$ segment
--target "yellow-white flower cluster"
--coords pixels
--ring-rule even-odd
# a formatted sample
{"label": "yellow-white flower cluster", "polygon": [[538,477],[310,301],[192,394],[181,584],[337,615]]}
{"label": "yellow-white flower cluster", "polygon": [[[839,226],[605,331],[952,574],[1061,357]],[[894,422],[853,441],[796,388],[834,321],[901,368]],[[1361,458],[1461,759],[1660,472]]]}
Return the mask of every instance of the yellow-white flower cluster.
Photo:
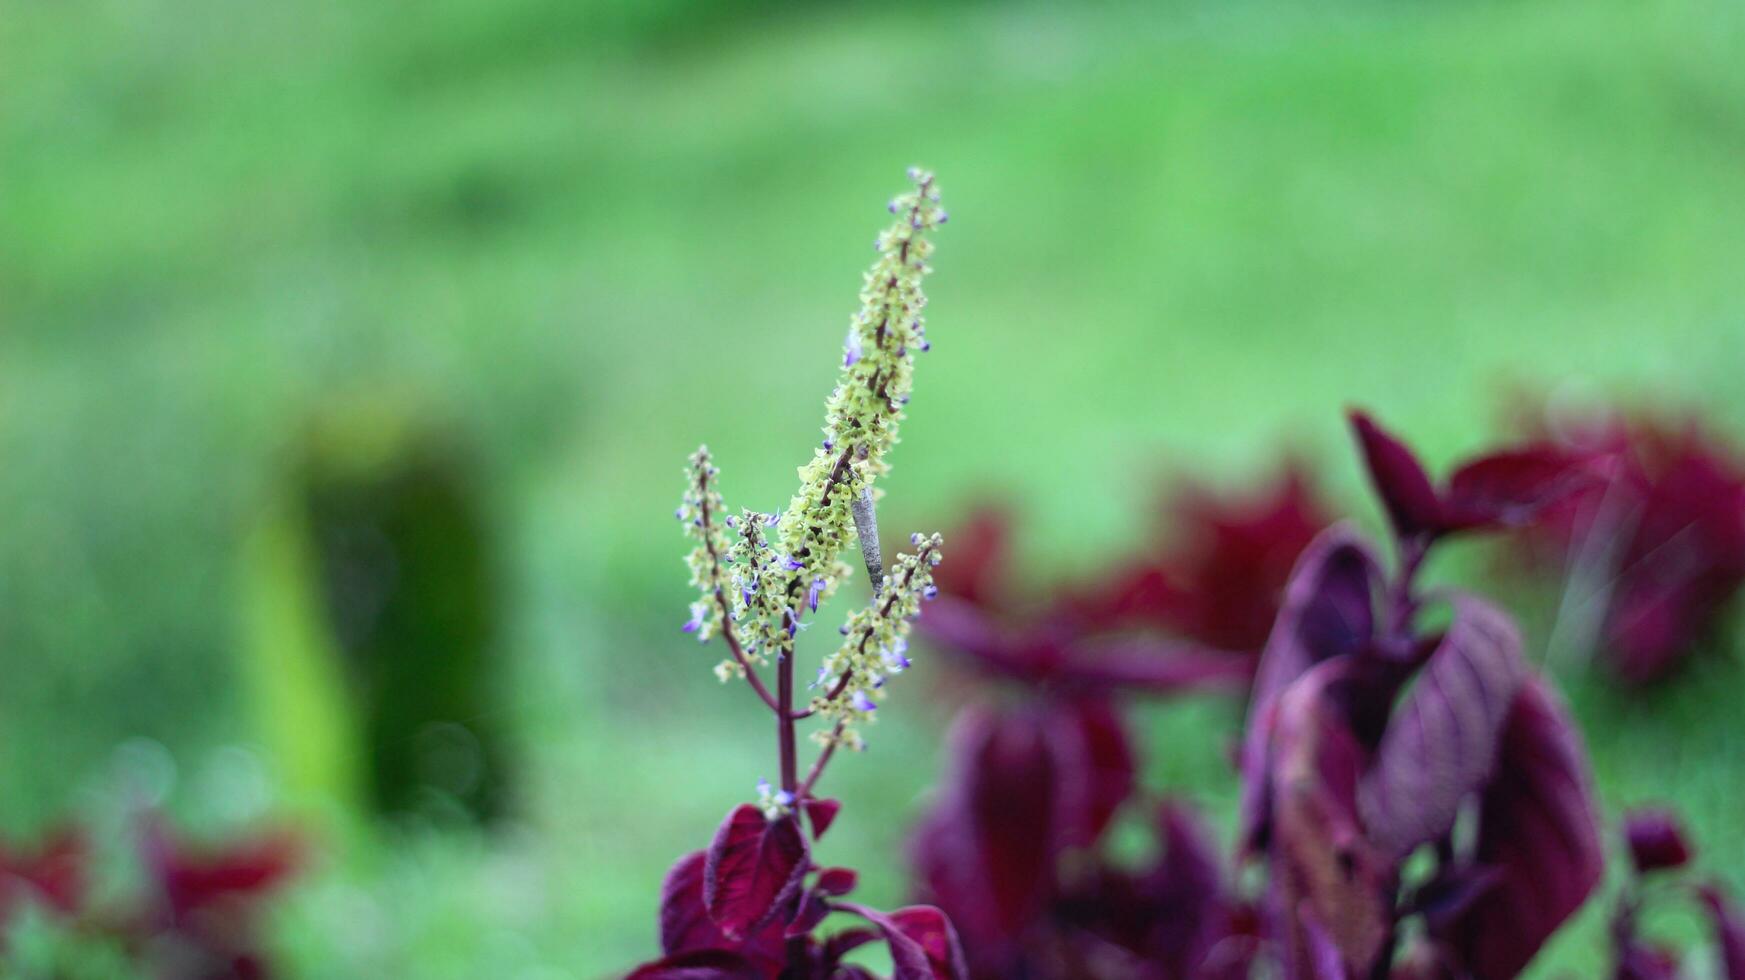
{"label": "yellow-white flower cluster", "polygon": [[[928,234],[947,220],[932,173],[911,168],[912,189],[889,203],[896,220],[876,238],[877,258],[865,276],[860,309],[851,321],[837,384],[828,399],[823,442],[799,472],[801,486],[779,516],[748,511],[728,517],[716,486],[718,473],[705,447],[691,457],[686,495],[677,515],[696,544],[688,558],[692,584],[700,594],[685,628],[705,640],[724,631],[735,655],[715,668],[723,682],[793,653],[795,635],[851,573],[840,557],[856,533],[852,503],[864,493],[875,497],[874,481],[889,470],[884,457],[894,445],[909,397],[916,354],[929,349],[922,312],[926,302],[921,286],[932,249]],[[897,558],[883,593],[841,627],[846,640],[820,671],[811,711],[838,724],[825,740],[859,747],[851,726],[875,710],[885,678],[907,666],[905,637],[922,598],[932,593],[931,567],[939,561],[940,538],[914,536],[917,552]]]}
{"label": "yellow-white flower cluster", "polygon": [[918,551],[898,556],[882,595],[866,608],[853,612],[843,628],[844,642],[824,660],[815,686],[824,692],[813,698],[812,708],[821,716],[838,721],[838,728],[817,731],[813,737],[825,746],[836,740],[858,750],[862,741],[852,725],[871,718],[885,692],[886,680],[911,666],[907,656],[908,636],[922,601],[936,594],[931,571],[942,559],[943,538],[937,534],[927,537],[917,534],[910,539]]}
{"label": "yellow-white flower cluster", "polygon": [[865,275],[860,308],[850,323],[839,380],[828,401],[823,440],[808,463],[798,469],[801,483],[780,523],[781,549],[799,564],[791,580],[802,590],[817,578],[833,584],[838,570],[835,560],[853,535],[852,500],[889,469],[884,457],[897,440],[897,430],[910,396],[915,355],[929,348],[922,311],[927,302],[921,288],[932,246],[927,234],[946,220],[932,173],[912,168],[913,189],[890,202],[890,209],[898,218],[876,238],[877,259]]}

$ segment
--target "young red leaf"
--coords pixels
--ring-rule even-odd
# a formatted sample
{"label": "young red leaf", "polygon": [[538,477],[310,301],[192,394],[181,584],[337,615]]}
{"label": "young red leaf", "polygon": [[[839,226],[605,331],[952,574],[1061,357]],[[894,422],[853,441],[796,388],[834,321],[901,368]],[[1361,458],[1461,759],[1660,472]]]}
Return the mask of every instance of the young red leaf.
{"label": "young red leaf", "polygon": [[707,852],[703,884],[703,900],[711,918],[730,938],[752,933],[769,921],[796,895],[808,866],[808,853],[804,838],[792,816],[769,821],[755,805],[743,804],[727,815]]}
{"label": "young red leaf", "polygon": [[1433,484],[1415,455],[1400,441],[1379,427],[1365,412],[1353,411],[1350,417],[1373,484],[1396,530],[1401,537],[1438,533],[1443,527],[1443,505]]}
{"label": "young red leaf", "polygon": [[939,909],[931,906],[912,906],[899,909],[889,914],[889,920],[903,934],[921,946],[937,980],[968,980],[968,972],[961,944],[950,919]]}
{"label": "young red leaf", "polygon": [[949,918],[940,910],[931,906],[911,906],[887,914],[859,905],[844,903],[837,907],[866,918],[882,931],[890,948],[894,969],[893,980],[970,980],[961,944]]}
{"label": "young red leaf", "polygon": [[767,971],[740,954],[724,950],[703,950],[670,956],[641,966],[628,975],[627,980],[773,980],[776,974]]}
{"label": "young red leaf", "polygon": [[847,895],[857,887],[858,875],[854,870],[839,867],[821,869],[815,885],[816,889],[823,894],[834,896]]}
{"label": "young red leaf", "polygon": [[1497,870],[1497,880],[1452,926],[1447,937],[1471,972],[1482,978],[1516,976],[1533,958],[1544,942],[1587,898],[1604,873],[1603,851],[1584,753],[1577,731],[1548,685],[1531,676],[1520,689],[1503,732],[1496,774],[1482,795],[1475,860]]}
{"label": "young red leaf", "polygon": [[1272,712],[1281,693],[1314,665],[1329,659],[1354,653],[1372,643],[1374,632],[1373,593],[1381,580],[1377,562],[1367,545],[1348,526],[1340,525],[1325,531],[1304,551],[1288,584],[1278,617],[1259,665],[1248,709],[1249,722],[1240,760],[1243,780],[1240,840],[1245,850],[1262,847],[1268,832],[1265,817],[1269,787],[1267,755]]}
{"label": "young red leaf", "polygon": [[1359,801],[1370,838],[1390,859],[1402,860],[1419,845],[1440,839],[1452,829],[1462,803],[1485,782],[1495,767],[1499,738],[1525,674],[1520,636],[1510,618],[1499,609],[1473,596],[1455,597],[1453,622],[1384,732],[1371,768],[1364,779]]}
{"label": "young red leaf", "polygon": [[1682,826],[1676,815],[1666,810],[1642,810],[1627,814],[1625,820],[1625,837],[1633,862],[1638,874],[1682,867],[1690,860],[1691,855]]}
{"label": "young red leaf", "polygon": [[1703,889],[1701,894],[1710,914],[1720,950],[1720,958],[1725,980],[1745,980],[1745,922],[1736,906],[1714,885]]}
{"label": "young red leaf", "polygon": [[821,839],[833,823],[841,807],[841,803],[834,799],[823,799],[808,797],[801,805],[811,826],[814,841]]}

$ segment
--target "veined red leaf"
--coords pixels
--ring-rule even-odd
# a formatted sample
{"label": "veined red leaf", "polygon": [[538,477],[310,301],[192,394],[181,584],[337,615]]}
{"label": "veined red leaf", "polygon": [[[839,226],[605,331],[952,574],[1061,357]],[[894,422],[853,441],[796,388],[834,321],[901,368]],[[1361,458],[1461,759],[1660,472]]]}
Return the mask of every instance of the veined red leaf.
{"label": "veined red leaf", "polygon": [[703,901],[712,919],[730,937],[742,936],[769,922],[797,892],[808,867],[808,848],[792,816],[769,821],[755,805],[743,804],[727,815],[707,852],[703,883]]}
{"label": "veined red leaf", "polygon": [[1454,620],[1386,728],[1359,796],[1363,818],[1371,840],[1389,857],[1400,861],[1419,845],[1437,840],[1451,831],[1464,799],[1480,788],[1495,768],[1500,735],[1525,674],[1520,635],[1507,615],[1490,604],[1471,596],[1456,596]]}

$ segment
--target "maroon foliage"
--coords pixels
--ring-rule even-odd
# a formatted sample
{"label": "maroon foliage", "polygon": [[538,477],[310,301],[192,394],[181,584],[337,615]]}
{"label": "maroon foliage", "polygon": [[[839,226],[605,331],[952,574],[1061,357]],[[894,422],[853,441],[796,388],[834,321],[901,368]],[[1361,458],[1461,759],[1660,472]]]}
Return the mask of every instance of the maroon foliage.
{"label": "maroon foliage", "polygon": [[809,852],[796,820],[791,816],[769,821],[759,808],[748,804],[737,807],[724,821],[706,853],[702,895],[710,917],[729,938],[755,932],[777,915],[783,905],[796,895],[808,867]]}
{"label": "maroon foliage", "polygon": [[1745,980],[1745,919],[1737,908],[1717,886],[1704,887],[1701,893],[1705,905],[1710,914],[1715,933],[1725,980]]}
{"label": "maroon foliage", "polygon": [[1114,865],[1101,853],[1112,818],[1134,795],[1135,760],[1122,720],[1109,702],[1098,698],[1044,699],[1008,711],[972,706],[958,719],[951,742],[951,763],[939,801],[915,831],[912,850],[922,897],[948,911],[962,934],[972,976],[982,979],[1016,976],[1170,978],[1243,976],[1254,945],[1251,936],[1234,934],[1234,914],[1210,840],[1182,807],[1165,806],[1155,824],[1160,853],[1150,865],[1133,870]]}
{"label": "maroon foliage", "polygon": [[1480,978],[1515,976],[1532,958],[1542,944],[1584,902],[1603,875],[1604,862],[1583,750],[1572,724],[1550,689],[1535,677],[1522,686],[1503,735],[1496,777],[1482,794],[1475,862],[1498,871],[1498,881],[1474,901],[1446,932],[1469,968]]}
{"label": "maroon foliage", "polygon": [[1274,483],[1235,497],[1195,483],[1178,486],[1164,502],[1165,528],[1147,553],[1128,560],[1099,582],[1092,582],[1078,602],[1083,610],[1107,625],[1137,624],[1159,627],[1219,650],[1257,654],[1266,639],[1285,584],[1300,553],[1331,521],[1300,469],[1290,466]]}
{"label": "maroon foliage", "polygon": [[1576,565],[1571,571],[1600,584],[1603,647],[1609,664],[1626,682],[1645,683],[1668,676],[1709,633],[1723,608],[1745,582],[1745,457],[1694,423],[1672,424],[1645,416],[1634,420],[1618,417],[1564,426],[1569,452],[1602,461],[1609,478],[1551,509],[1531,547],[1542,559]]}
{"label": "maroon foliage", "polygon": [[1669,810],[1656,809],[1634,811],[1625,816],[1625,835],[1633,866],[1639,874],[1682,867],[1690,860],[1691,856],[1684,831],[1676,815]]}
{"label": "maroon foliage", "polygon": [[953,557],[935,577],[943,597],[919,623],[936,646],[966,656],[983,669],[1024,683],[1157,692],[1185,690],[1240,690],[1267,635],[1288,575],[1300,551],[1328,521],[1301,473],[1292,468],[1276,483],[1234,500],[1195,484],[1177,488],[1165,503],[1170,531],[1091,581],[1059,586],[1048,597],[1024,597],[1012,583],[1010,516],[1005,510],[983,507],[952,534]]}
{"label": "maroon foliage", "polygon": [[1403,539],[1432,539],[1454,532],[1525,526],[1562,500],[1598,482],[1599,472],[1592,455],[1567,451],[1543,442],[1482,456],[1458,466],[1444,487],[1436,487],[1413,452],[1362,412],[1353,412],[1350,417],[1372,481],[1398,536]]}
{"label": "maroon foliage", "polygon": [[64,916],[76,915],[83,907],[88,883],[89,843],[84,833],[76,828],[66,827],[53,832],[38,844],[24,846],[0,845],[0,928],[10,921],[13,910],[24,901],[37,901],[55,913]]}
{"label": "maroon foliage", "polygon": [[[1395,529],[1401,564],[1390,579],[1369,547],[1343,527],[1329,530],[1305,551],[1293,575],[1255,680],[1243,753],[1242,846],[1267,862],[1272,948],[1287,977],[1370,977],[1391,971],[1404,917],[1422,918],[1425,937],[1410,950],[1401,976],[1514,977],[1596,885],[1603,867],[1585,759],[1573,726],[1545,685],[1525,668],[1518,632],[1506,614],[1474,596],[1439,596],[1453,611],[1445,633],[1425,635],[1415,626],[1422,604],[1413,581],[1428,548],[1451,532],[1520,522],[1572,492],[1575,481],[1549,451],[1532,450],[1483,458],[1461,468],[1446,488],[1436,488],[1409,450],[1360,413],[1352,417],[1370,472]],[[1428,877],[1408,883],[1405,873],[1419,849],[1429,849]],[[1459,816],[1477,808],[1476,832],[1469,840],[1454,832]]]}
{"label": "maroon foliage", "polygon": [[[690,853],[673,866],[663,882],[659,919],[662,958],[642,965],[629,975],[636,980],[868,980],[872,974],[842,959],[864,943],[884,939],[897,965],[896,980],[966,980],[961,951],[950,923],[938,909],[916,907],[883,914],[839,899],[855,889],[858,876],[848,868],[814,866],[799,818],[790,812],[771,818],[749,803],[735,808],[725,819],[708,849]],[[823,939],[813,934],[833,910],[867,917],[876,929],[848,930]],[[840,807],[833,801],[807,800],[816,833],[827,827]]]}

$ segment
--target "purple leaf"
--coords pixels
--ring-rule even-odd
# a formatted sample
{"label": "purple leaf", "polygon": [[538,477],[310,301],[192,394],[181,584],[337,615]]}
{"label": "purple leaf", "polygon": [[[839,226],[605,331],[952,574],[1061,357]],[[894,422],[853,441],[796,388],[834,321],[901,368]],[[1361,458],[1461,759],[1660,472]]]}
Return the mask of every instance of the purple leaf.
{"label": "purple leaf", "polygon": [[1503,732],[1497,772],[1482,796],[1475,860],[1496,869],[1498,881],[1451,926],[1448,937],[1470,971],[1481,978],[1516,976],[1531,960],[1545,941],[1583,903],[1604,874],[1603,852],[1584,754],[1577,731],[1544,681],[1532,676],[1522,685]]}
{"label": "purple leaf", "polygon": [[1248,711],[1248,730],[1241,756],[1243,782],[1240,842],[1246,851],[1261,848],[1267,836],[1268,748],[1272,714],[1281,693],[1313,666],[1328,659],[1354,653],[1371,643],[1375,629],[1372,593],[1380,579],[1378,564],[1369,549],[1348,525],[1338,525],[1322,533],[1303,553],[1293,573],[1257,673]]}
{"label": "purple leaf", "polygon": [[675,955],[643,965],[628,975],[627,980],[772,980],[776,973],[764,969],[740,954],[724,950],[703,950]]}
{"label": "purple leaf", "polygon": [[1435,488],[1416,456],[1399,440],[1383,430],[1366,413],[1355,411],[1349,414],[1372,481],[1398,534],[1403,538],[1425,533],[1434,534],[1443,528],[1443,507]]}
{"label": "purple leaf", "polygon": [[1691,856],[1681,824],[1676,815],[1669,810],[1639,810],[1625,816],[1625,836],[1634,866],[1639,874],[1682,867],[1689,861]]}
{"label": "purple leaf", "polygon": [[1365,776],[1359,799],[1370,838],[1390,859],[1403,860],[1418,845],[1442,839],[1453,827],[1462,802],[1486,781],[1495,767],[1499,738],[1525,674],[1519,633],[1504,612],[1470,595],[1454,597],[1454,619],[1406,698],[1396,710],[1381,739],[1371,770]]}
{"label": "purple leaf", "polygon": [[1745,919],[1742,919],[1736,906],[1715,886],[1702,889],[1702,898],[1709,911],[1720,949],[1725,980],[1745,980]]}
{"label": "purple leaf", "polygon": [[[1391,932],[1394,866],[1368,842],[1356,808],[1359,780],[1368,760],[1363,746],[1346,726],[1339,704],[1351,662],[1337,659],[1315,666],[1279,698],[1272,754],[1273,840],[1271,850],[1275,883],[1281,890],[1282,908],[1290,911],[1288,954],[1299,975],[1324,959],[1315,930],[1322,930],[1351,974],[1366,977]],[[1318,967],[1311,976],[1330,975]]]}
{"label": "purple leaf", "polygon": [[808,850],[795,820],[789,816],[769,821],[755,805],[742,804],[727,816],[708,849],[703,880],[703,899],[711,917],[730,938],[753,932],[771,920],[797,893],[808,866]]}
{"label": "purple leaf", "polygon": [[841,808],[840,801],[827,798],[823,799],[809,797],[802,802],[802,807],[811,826],[814,841],[821,839],[831,826]]}

